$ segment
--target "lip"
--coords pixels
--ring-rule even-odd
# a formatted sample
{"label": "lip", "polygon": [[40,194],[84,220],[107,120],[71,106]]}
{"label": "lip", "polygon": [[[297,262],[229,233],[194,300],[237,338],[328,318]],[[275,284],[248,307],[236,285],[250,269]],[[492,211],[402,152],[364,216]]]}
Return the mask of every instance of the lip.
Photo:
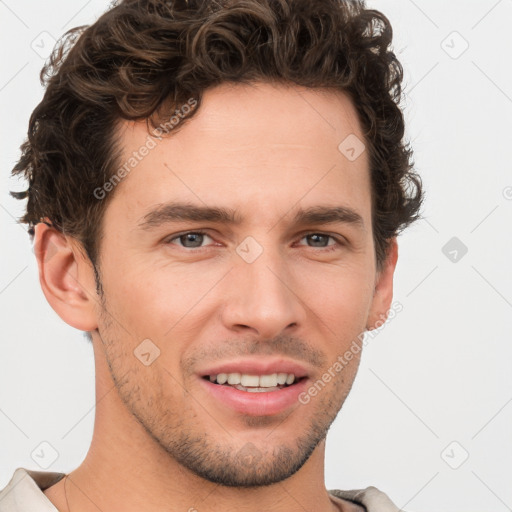
{"label": "lip", "polygon": [[304,378],[290,386],[275,391],[261,392],[250,392],[242,391],[226,385],[215,384],[204,378],[200,378],[200,383],[208,394],[222,405],[227,407],[232,410],[239,413],[252,416],[269,416],[276,415],[285,411],[294,405],[299,405],[299,395],[307,389],[309,378]]}
{"label": "lip", "polygon": [[237,373],[253,375],[270,375],[276,373],[293,373],[297,379],[299,379],[307,376],[307,370],[301,365],[293,361],[280,358],[255,359],[243,359],[227,361],[218,364],[198,372],[200,377],[206,377],[212,375],[217,375],[221,373]]}
{"label": "lip", "polygon": [[[252,357],[251,359],[241,359],[225,361],[214,365],[198,372],[199,380],[205,392],[222,406],[238,413],[253,416],[270,416],[279,414],[299,403],[298,396],[307,389],[309,380],[307,371],[304,366],[294,361],[285,359],[281,357],[265,358],[260,359]],[[276,373],[295,374],[296,383],[278,390],[263,392],[252,392],[242,391],[229,386],[212,383],[207,377],[222,373],[238,373],[252,375],[270,375]]]}

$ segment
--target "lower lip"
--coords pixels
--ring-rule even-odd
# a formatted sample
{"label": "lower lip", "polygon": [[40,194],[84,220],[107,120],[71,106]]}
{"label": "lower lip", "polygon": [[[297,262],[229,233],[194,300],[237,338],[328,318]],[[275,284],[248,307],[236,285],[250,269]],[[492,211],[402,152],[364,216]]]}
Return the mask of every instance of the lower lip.
{"label": "lower lip", "polygon": [[255,416],[267,416],[279,414],[285,411],[294,405],[299,403],[298,397],[307,387],[307,379],[305,378],[290,386],[278,390],[266,392],[250,392],[242,391],[226,385],[220,385],[212,383],[208,380],[201,378],[202,384],[208,393],[223,404],[240,413]]}

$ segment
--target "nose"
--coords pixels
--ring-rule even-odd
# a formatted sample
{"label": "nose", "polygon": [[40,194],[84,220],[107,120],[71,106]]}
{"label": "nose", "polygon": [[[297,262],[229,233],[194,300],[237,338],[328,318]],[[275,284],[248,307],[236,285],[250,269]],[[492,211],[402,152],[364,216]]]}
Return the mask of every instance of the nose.
{"label": "nose", "polygon": [[303,304],[295,291],[292,276],[281,256],[266,249],[256,260],[250,263],[240,259],[235,263],[235,267],[229,274],[229,288],[226,292],[224,306],[222,310],[222,321],[225,327],[238,333],[250,333],[260,338],[270,339],[283,333],[287,330],[296,329],[303,324],[305,313]]}

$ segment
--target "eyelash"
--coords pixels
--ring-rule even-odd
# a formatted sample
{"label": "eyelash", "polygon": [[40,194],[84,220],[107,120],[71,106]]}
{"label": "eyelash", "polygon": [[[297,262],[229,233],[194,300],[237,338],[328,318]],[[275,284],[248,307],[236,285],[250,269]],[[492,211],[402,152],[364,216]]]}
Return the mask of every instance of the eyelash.
{"label": "eyelash", "polygon": [[[334,236],[327,233],[319,232],[315,231],[311,231],[303,234],[300,239],[301,240],[306,237],[313,234],[318,235],[326,236],[333,239],[336,243],[329,246],[323,247],[310,247],[311,249],[315,249],[320,250],[323,252],[329,252],[338,248],[346,244],[342,240]],[[167,244],[176,245],[171,243],[171,242],[184,236],[188,234],[197,234],[209,236],[212,238],[206,231],[198,230],[188,231],[175,235],[171,238],[166,240],[164,243]],[[207,249],[207,247],[201,247],[193,248],[181,247],[189,252],[198,252],[203,249]]]}

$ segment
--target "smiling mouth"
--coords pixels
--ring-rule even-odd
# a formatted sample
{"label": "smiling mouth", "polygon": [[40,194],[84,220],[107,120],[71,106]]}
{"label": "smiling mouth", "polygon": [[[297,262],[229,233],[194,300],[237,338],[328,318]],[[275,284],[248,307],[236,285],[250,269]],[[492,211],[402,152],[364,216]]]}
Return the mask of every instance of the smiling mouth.
{"label": "smiling mouth", "polygon": [[240,391],[244,391],[254,393],[263,393],[276,391],[293,386],[300,382],[304,377],[297,378],[293,373],[277,373],[265,375],[255,375],[236,373],[221,373],[214,375],[207,375],[202,378],[216,385],[231,387]]}

